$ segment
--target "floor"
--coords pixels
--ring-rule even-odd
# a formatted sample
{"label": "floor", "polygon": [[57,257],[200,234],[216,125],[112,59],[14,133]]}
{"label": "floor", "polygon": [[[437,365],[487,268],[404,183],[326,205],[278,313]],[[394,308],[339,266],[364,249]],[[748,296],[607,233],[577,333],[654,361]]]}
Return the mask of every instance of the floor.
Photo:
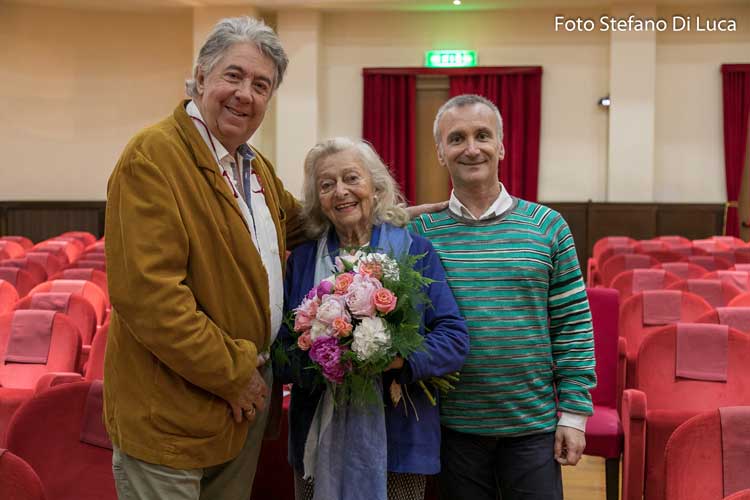
{"label": "floor", "polygon": [[588,456],[583,456],[580,462],[574,467],[563,467],[563,480],[564,496],[565,500],[606,500],[605,485],[605,463],[603,458]]}

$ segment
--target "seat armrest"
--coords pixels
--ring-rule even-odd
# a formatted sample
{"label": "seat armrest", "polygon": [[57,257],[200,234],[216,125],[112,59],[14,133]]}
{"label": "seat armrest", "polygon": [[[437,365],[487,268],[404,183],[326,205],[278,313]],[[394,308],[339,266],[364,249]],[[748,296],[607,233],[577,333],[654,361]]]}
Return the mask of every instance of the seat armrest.
{"label": "seat armrest", "polygon": [[37,381],[34,393],[38,394],[52,387],[62,384],[67,383],[80,382],[84,380],[83,376],[81,374],[73,372],[49,372],[41,376]]}
{"label": "seat armrest", "polygon": [[622,407],[622,422],[624,435],[623,460],[622,500],[641,500],[643,496],[645,475],[646,424],[647,400],[645,393],[635,389],[628,389],[623,392]]}
{"label": "seat armrest", "polygon": [[627,340],[622,337],[618,337],[618,353],[616,379],[616,407],[618,415],[622,418],[622,398],[626,380],[627,370]]}

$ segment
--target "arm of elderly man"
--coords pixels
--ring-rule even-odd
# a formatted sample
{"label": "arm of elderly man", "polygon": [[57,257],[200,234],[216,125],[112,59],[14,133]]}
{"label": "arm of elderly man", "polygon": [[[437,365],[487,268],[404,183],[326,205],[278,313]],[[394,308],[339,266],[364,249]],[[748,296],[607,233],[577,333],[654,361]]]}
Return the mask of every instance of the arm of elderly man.
{"label": "arm of elderly man", "polygon": [[182,213],[170,184],[161,169],[142,154],[136,152],[132,161],[121,164],[109,187],[108,210],[117,212],[117,233],[107,232],[107,239],[110,291],[113,307],[124,329],[165,365],[189,382],[230,402],[239,401],[249,384],[256,366],[258,352],[255,344],[248,340],[232,338],[201,310],[191,287],[194,280],[210,280],[211,276],[188,276],[190,248],[201,243],[189,239],[183,220],[192,214]]}

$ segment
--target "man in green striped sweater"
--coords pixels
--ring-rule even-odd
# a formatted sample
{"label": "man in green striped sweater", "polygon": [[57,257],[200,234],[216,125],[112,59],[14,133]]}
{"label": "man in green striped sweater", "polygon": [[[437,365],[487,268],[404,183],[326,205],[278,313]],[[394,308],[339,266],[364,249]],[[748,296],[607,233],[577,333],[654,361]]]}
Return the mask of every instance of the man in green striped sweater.
{"label": "man in green striped sweater", "polygon": [[584,451],[586,418],[593,412],[589,391],[595,384],[593,334],[590,312],[571,233],[561,215],[545,206],[512,197],[498,180],[498,161],[503,158],[502,120],[496,105],[477,95],[461,95],[446,102],[437,113],[434,129],[439,161],[449,171],[454,188],[447,210],[423,215],[413,221],[412,230],[429,238],[440,256],[451,287],[469,327],[472,345],[458,384],[441,402],[442,444],[441,500],[495,500],[500,492],[502,500],[562,500],[561,465],[575,465]]}

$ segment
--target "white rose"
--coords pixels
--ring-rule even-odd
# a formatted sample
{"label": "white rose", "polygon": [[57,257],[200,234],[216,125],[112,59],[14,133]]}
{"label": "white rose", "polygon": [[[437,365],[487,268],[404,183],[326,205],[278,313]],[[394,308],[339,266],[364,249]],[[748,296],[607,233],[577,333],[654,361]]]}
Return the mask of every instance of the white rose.
{"label": "white rose", "polygon": [[312,341],[313,341],[320,337],[326,336],[330,336],[329,326],[316,319],[312,321],[312,325],[310,331],[310,336]]}
{"label": "white rose", "polygon": [[387,330],[386,325],[382,319],[378,317],[367,317],[362,320],[352,333],[353,339],[351,347],[361,361],[365,361],[376,355],[384,353],[390,347],[391,341],[390,334]]}
{"label": "white rose", "polygon": [[398,281],[400,275],[397,261],[396,261],[387,255],[382,253],[372,253],[364,256],[360,261],[369,262],[375,262],[380,264],[383,274],[383,278]]}

